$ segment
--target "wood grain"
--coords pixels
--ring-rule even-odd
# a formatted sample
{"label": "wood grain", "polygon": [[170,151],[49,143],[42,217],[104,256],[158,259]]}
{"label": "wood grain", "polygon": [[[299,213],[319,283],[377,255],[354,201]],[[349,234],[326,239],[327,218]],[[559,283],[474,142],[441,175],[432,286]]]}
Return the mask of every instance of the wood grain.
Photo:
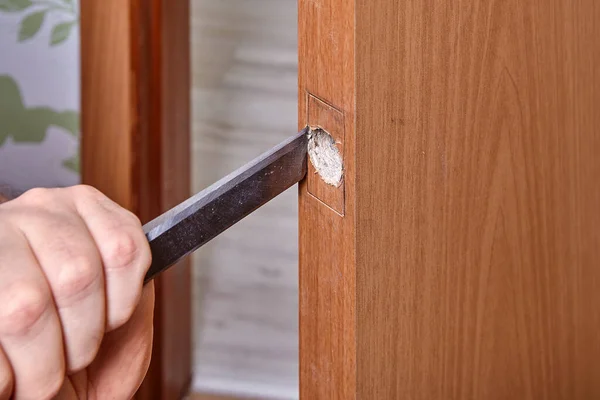
{"label": "wood grain", "polygon": [[300,0],[300,89],[328,99],[346,113],[346,217],[336,220],[301,190],[300,292],[301,326],[301,395],[311,399],[587,399],[600,398],[600,312],[600,233],[600,159],[600,139],[599,8],[594,1],[427,1],[357,0],[355,6],[332,0]]}
{"label": "wood grain", "polygon": [[91,0],[82,0],[80,4],[81,14],[81,121],[83,135],[81,143],[81,178],[83,183],[91,184],[106,194],[122,206],[137,212],[131,189],[134,183],[133,152],[136,117],[134,111],[134,102],[135,78],[130,71],[132,40],[130,33],[131,25],[129,3],[117,0],[99,2]]}
{"label": "wood grain", "polygon": [[[356,295],[355,218],[355,133],[354,40],[353,36],[354,2],[339,0],[299,0],[299,128],[308,123],[308,111],[306,93],[310,93],[344,113],[344,184],[345,198],[344,217],[308,193],[307,179],[299,185],[299,317],[300,399],[351,399],[356,397]],[[329,121],[311,120],[312,124],[325,124]]]}
{"label": "wood grain", "polygon": [[[118,203],[136,213],[145,223],[189,196],[189,64],[188,1],[166,2],[162,0],[103,1],[81,0],[82,111],[82,181],[98,188]],[[138,394],[138,399],[155,398],[170,399],[181,398],[187,391],[191,377],[191,290],[189,264],[188,259],[156,279],[155,336],[152,362],[147,377]]]}

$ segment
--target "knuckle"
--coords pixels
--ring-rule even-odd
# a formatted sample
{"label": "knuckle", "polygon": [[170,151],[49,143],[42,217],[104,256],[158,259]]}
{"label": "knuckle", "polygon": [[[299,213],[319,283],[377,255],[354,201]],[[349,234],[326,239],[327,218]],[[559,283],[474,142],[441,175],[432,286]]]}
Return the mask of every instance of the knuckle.
{"label": "knuckle", "polygon": [[56,280],[56,285],[53,289],[55,299],[59,306],[65,306],[65,301],[79,298],[83,294],[87,293],[88,289],[92,288],[94,283],[98,281],[101,271],[99,262],[90,257],[84,256],[78,256],[69,258],[68,262],[63,263],[58,273]]}
{"label": "knuckle", "polygon": [[98,189],[92,186],[81,184],[71,187],[70,189],[72,192],[76,203],[81,202],[85,202],[89,205],[91,205],[96,208],[99,207],[110,211],[114,209],[120,207],[115,203],[108,197]]}
{"label": "knuckle", "polygon": [[137,228],[141,228],[142,226],[141,220],[140,220],[138,216],[129,210],[125,209],[123,209],[123,210],[125,217],[129,219],[131,225],[135,226]]}
{"label": "knuckle", "polygon": [[52,303],[51,297],[48,291],[41,284],[30,282],[23,282],[11,285],[8,289],[3,290],[0,308],[0,332],[7,335],[23,335],[30,331],[42,317]]}
{"label": "knuckle", "polygon": [[54,197],[54,193],[53,190],[44,188],[32,188],[22,194],[19,198],[23,201],[29,204],[36,205],[45,205],[52,201]]}
{"label": "knuckle", "polygon": [[111,234],[111,239],[106,242],[106,252],[104,255],[107,269],[114,269],[135,268],[144,261],[144,253],[143,248],[135,236],[130,233],[122,231]]}
{"label": "knuckle", "polygon": [[94,197],[94,198],[98,197],[102,195],[100,191],[97,189],[89,185],[84,184],[80,184],[75,186],[71,187],[71,191],[72,190],[78,195],[84,196],[87,197]]}

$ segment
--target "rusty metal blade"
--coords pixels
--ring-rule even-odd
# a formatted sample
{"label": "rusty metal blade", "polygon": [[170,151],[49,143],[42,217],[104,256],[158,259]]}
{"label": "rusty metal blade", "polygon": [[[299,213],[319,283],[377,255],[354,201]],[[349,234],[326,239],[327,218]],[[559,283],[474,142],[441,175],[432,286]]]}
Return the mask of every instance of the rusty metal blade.
{"label": "rusty metal blade", "polygon": [[298,133],[212,185],[148,223],[143,228],[150,245],[153,260],[145,278],[145,283],[153,279],[160,273],[176,263],[275,197],[301,180],[306,175],[307,127]]}

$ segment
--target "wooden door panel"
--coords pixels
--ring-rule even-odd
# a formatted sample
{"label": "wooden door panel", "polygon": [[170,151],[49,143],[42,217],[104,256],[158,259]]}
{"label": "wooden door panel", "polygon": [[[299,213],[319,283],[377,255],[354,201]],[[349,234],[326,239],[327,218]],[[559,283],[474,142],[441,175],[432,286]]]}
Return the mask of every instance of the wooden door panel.
{"label": "wooden door panel", "polygon": [[[600,222],[600,162],[596,156],[600,149],[600,76],[599,27],[600,10],[594,2],[428,1],[359,0],[354,3],[331,0],[299,0],[300,46],[299,90],[329,101],[346,115],[345,148],[346,215],[340,218],[309,195],[305,184],[300,189],[300,325],[301,394],[302,398],[419,399],[523,398],[584,399],[600,397],[600,369],[595,367],[600,356],[600,290],[600,237],[597,226]],[[300,99],[300,126],[306,121],[306,104]]]}

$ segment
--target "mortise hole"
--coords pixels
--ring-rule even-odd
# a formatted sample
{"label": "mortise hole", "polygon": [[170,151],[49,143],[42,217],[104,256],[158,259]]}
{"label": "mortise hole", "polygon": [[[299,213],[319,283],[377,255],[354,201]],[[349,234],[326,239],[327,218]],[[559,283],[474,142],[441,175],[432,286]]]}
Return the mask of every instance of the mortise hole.
{"label": "mortise hole", "polygon": [[320,128],[316,128],[309,131],[308,152],[311,163],[325,183],[337,187],[341,185],[343,174],[343,162],[342,157],[336,145],[333,137],[324,130]]}

